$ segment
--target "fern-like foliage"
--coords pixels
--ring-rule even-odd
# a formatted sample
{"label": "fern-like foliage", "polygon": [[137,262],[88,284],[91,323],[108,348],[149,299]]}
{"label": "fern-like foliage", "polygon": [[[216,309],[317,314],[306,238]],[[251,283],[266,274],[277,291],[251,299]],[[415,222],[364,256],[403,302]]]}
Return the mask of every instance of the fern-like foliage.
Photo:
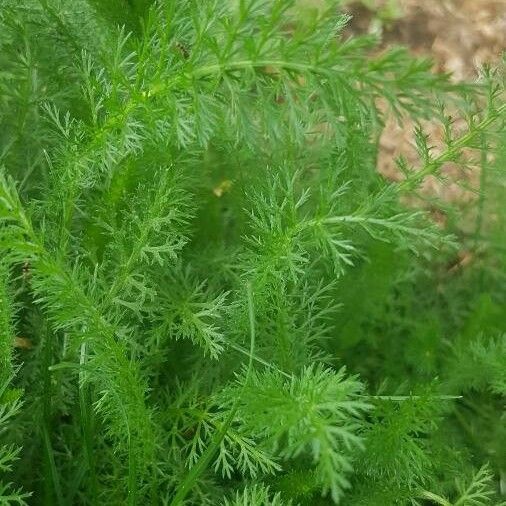
{"label": "fern-like foliage", "polygon": [[5,506],[18,505],[25,506],[30,493],[25,493],[22,488],[8,481],[9,473],[12,473],[14,465],[18,459],[21,448],[13,443],[8,443],[8,432],[11,428],[15,418],[21,408],[20,392],[10,388],[14,373],[15,367],[12,360],[14,339],[13,320],[14,309],[11,302],[8,283],[9,279],[9,268],[4,262],[0,262],[0,355],[1,359],[0,366],[0,505]]}
{"label": "fern-like foliage", "polygon": [[[258,506],[341,504],[360,505],[427,504],[482,505],[500,502],[499,477],[503,471],[504,325],[501,302],[506,294],[502,215],[496,204],[504,200],[504,82],[500,71],[485,70],[477,83],[454,85],[448,75],[433,73],[429,59],[416,59],[400,47],[378,51],[376,38],[344,36],[349,19],[333,1],[317,9],[295,0],[110,0],[3,0],[0,12],[0,498],[0,504],[139,504]],[[481,179],[474,214],[460,221],[457,213],[422,192],[427,177],[442,179],[448,162],[479,171]],[[399,181],[391,182],[377,174],[378,140],[388,115],[414,123],[419,163],[398,159]],[[427,119],[440,123],[443,147],[436,149],[421,126]],[[448,216],[444,226],[431,219],[435,211]]]}
{"label": "fern-like foliage", "polygon": [[255,486],[251,487],[247,487],[242,493],[237,492],[233,499],[231,500],[226,499],[224,503],[227,506],[241,506],[245,505],[266,506],[278,506],[289,505],[291,502],[283,502],[279,494],[271,495],[268,488],[263,488]]}
{"label": "fern-like foliage", "polygon": [[[314,466],[323,494],[329,493],[336,502],[349,485],[346,475],[352,470],[350,455],[362,449],[362,441],[359,432],[361,416],[370,406],[359,397],[363,387],[355,378],[345,376],[344,369],[336,372],[320,367],[308,367],[302,371],[299,377],[287,378],[277,372],[267,372],[263,374],[255,374],[245,386],[241,396],[238,417],[251,434],[263,441],[283,460],[288,460],[300,458]],[[227,393],[233,400],[235,393]]]}
{"label": "fern-like foliage", "polygon": [[[32,495],[25,492],[19,487],[10,482],[5,481],[8,474],[12,472],[13,467],[18,458],[21,450],[18,446],[2,444],[0,447],[0,505],[5,506],[17,505],[24,506],[27,504],[26,500]],[[0,437],[2,437],[12,421],[11,419],[17,414],[21,406],[19,400],[8,399],[6,390],[7,384],[5,382],[0,390],[2,397],[0,400]]]}
{"label": "fern-like foliage", "polygon": [[458,480],[456,486],[457,492],[457,496],[454,500],[450,501],[444,498],[428,492],[423,492],[422,497],[432,501],[436,504],[444,506],[483,506],[491,504],[492,498],[494,494],[492,483],[493,477],[488,466],[484,465],[477,471],[473,474],[469,480]]}
{"label": "fern-like foliage", "polygon": [[13,368],[12,357],[14,338],[14,333],[12,326],[11,300],[8,291],[9,268],[4,262],[0,262],[0,317],[0,355],[1,359],[0,366],[0,384],[4,384],[11,380],[13,373]]}

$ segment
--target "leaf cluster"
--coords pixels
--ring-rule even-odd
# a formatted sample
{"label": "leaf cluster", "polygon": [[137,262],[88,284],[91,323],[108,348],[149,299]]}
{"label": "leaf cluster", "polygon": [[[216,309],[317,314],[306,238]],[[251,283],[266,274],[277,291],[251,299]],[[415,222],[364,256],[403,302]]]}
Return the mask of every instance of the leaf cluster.
{"label": "leaf cluster", "polygon": [[[477,83],[455,85],[447,75],[433,73],[429,59],[416,59],[400,47],[378,52],[374,36],[346,38],[342,33],[349,20],[334,3],[316,10],[291,0],[167,1],[3,0],[0,13],[0,504],[169,504],[274,506],[306,504],[483,506],[500,502],[499,477],[504,465],[505,326],[501,308],[506,294],[503,211],[496,205],[504,196],[504,81],[500,71],[485,70]],[[441,202],[428,201],[421,190],[428,177],[441,178],[448,162],[480,171],[480,186],[465,227]],[[416,124],[417,164],[398,159],[400,181],[389,181],[377,173],[378,141],[389,113]],[[428,119],[441,123],[442,147],[436,150],[421,126]],[[448,213],[447,226],[437,226],[426,208]],[[460,133],[448,110],[466,123]],[[462,251],[477,262],[464,269]]]}

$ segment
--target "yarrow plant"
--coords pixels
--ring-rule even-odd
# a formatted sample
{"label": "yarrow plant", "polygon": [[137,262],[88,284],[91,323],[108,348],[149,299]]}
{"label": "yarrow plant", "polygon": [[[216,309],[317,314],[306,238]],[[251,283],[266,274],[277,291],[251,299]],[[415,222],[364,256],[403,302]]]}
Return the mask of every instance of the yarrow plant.
{"label": "yarrow plant", "polygon": [[[477,82],[457,85],[446,75],[432,73],[430,60],[414,58],[401,48],[379,51],[374,37],[344,37],[348,20],[334,1],[316,8],[294,0],[108,0],[2,0],[0,14],[0,505],[62,505],[80,504],[276,506],[301,504],[485,506],[500,503],[504,487],[505,326],[502,306],[506,292],[503,210],[506,112],[502,71],[485,69]],[[398,159],[399,181],[388,181],[377,172],[378,140],[388,114],[415,124],[419,163]],[[471,205],[452,208],[421,191],[427,178],[444,179],[444,165],[450,162],[481,175]],[[436,149],[422,127],[425,121],[441,123],[442,144]],[[430,210],[446,214],[446,226],[434,222]]]}

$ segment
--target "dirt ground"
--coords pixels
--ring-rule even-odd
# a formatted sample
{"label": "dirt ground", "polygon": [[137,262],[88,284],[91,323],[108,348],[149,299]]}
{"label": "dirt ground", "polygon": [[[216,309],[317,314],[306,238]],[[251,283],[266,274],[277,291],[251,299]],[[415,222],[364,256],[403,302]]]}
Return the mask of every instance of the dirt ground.
{"label": "dirt ground", "polygon": [[[478,69],[485,64],[498,65],[506,51],[506,0],[363,0],[349,3],[347,7],[353,18],[349,29],[355,33],[377,32],[381,35],[384,46],[399,44],[409,47],[414,54],[433,57],[436,71],[451,72],[455,81],[472,80],[478,78]],[[395,158],[401,153],[416,167],[417,155],[413,145],[412,125],[406,124],[400,127],[394,120],[388,121],[381,142],[381,149],[378,162],[380,173],[391,179],[399,179],[399,174],[395,165]],[[479,170],[464,171],[458,167],[449,164],[443,169],[448,179],[444,185],[434,179],[428,179],[423,190],[426,195],[438,197],[447,202],[469,202],[475,198],[476,192],[472,189],[478,186]],[[427,124],[427,132],[436,140],[440,135],[439,126]],[[444,216],[437,217],[444,221]]]}
{"label": "dirt ground", "polygon": [[[469,79],[476,76],[476,70],[481,64],[498,62],[506,48],[506,0],[394,0],[351,2],[348,7],[353,17],[352,29],[362,32],[378,29],[378,23],[373,21],[378,14],[384,18],[380,28],[385,44],[399,43],[408,46],[417,54],[429,54],[434,58],[437,70],[453,72],[455,80]],[[388,4],[396,6],[390,8],[390,13],[383,14]],[[374,9],[369,9],[364,5],[372,5]]]}

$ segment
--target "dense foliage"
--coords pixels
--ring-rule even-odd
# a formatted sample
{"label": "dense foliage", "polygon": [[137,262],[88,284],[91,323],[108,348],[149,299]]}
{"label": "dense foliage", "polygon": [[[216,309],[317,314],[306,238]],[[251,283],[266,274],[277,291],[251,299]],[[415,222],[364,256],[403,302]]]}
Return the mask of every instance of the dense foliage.
{"label": "dense foliage", "polygon": [[[374,37],[344,37],[347,19],[335,4],[325,8],[287,0],[0,0],[0,505],[146,504],[256,506],[300,504],[478,506],[499,504],[505,491],[506,277],[504,80],[501,70],[484,69],[478,82],[455,85],[448,76],[432,73],[429,60],[412,58],[404,49],[378,50]],[[397,160],[399,179],[391,182],[377,172],[378,143],[386,117],[393,114],[407,126],[415,125],[419,163]],[[472,199],[453,205],[422,190],[427,179],[436,178],[444,188],[444,165],[449,162],[479,176]],[[423,128],[429,123],[440,123],[441,139],[429,139]]]}

